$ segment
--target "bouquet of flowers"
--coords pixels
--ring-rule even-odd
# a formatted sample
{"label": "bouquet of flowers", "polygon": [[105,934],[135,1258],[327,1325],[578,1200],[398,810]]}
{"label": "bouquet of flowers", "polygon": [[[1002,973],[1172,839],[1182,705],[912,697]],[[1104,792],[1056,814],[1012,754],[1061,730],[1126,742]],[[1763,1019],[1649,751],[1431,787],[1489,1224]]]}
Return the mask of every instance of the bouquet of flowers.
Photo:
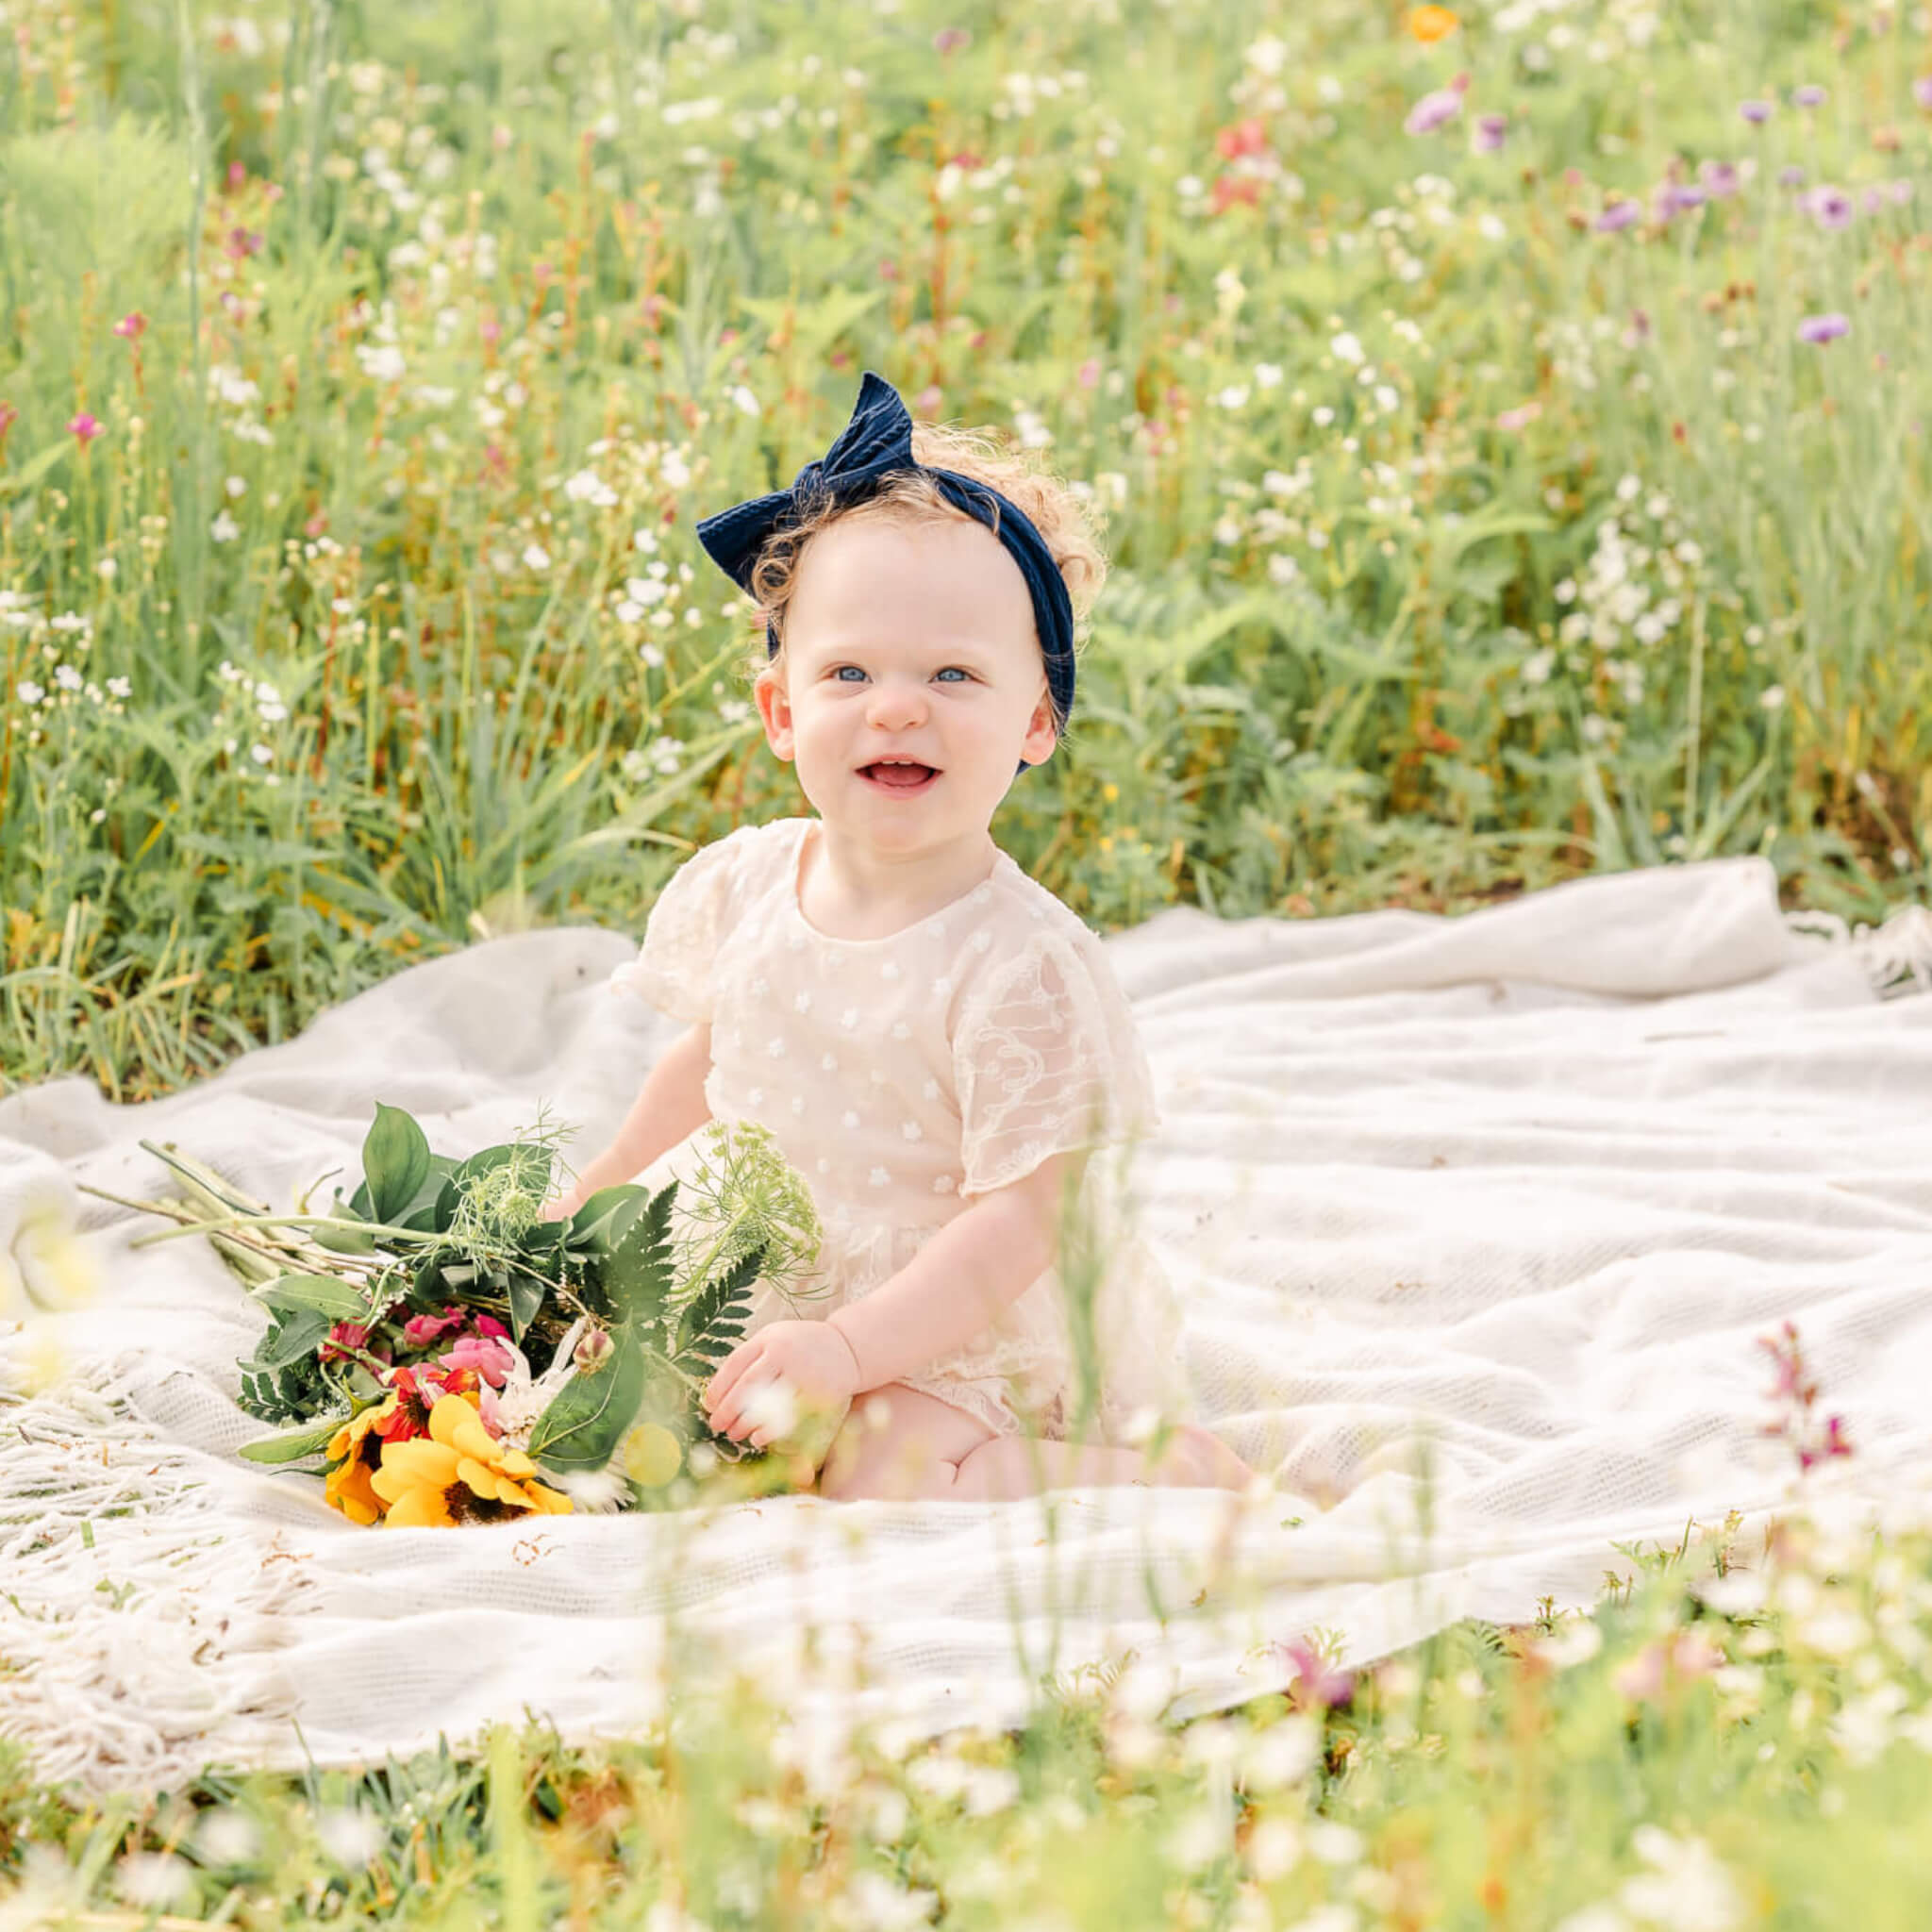
{"label": "bouquet of flowers", "polygon": [[324,1215],[308,1213],[308,1188],[293,1215],[278,1215],[175,1147],[142,1141],[183,1183],[184,1196],[130,1205],[183,1224],[137,1244],[204,1231],[270,1319],[253,1357],[242,1360],[241,1407],[266,1423],[293,1425],[241,1448],[243,1457],[322,1476],[327,1502],[358,1524],[447,1524],[683,1501],[694,1476],[726,1465],[754,1465],[741,1488],[760,1492],[799,1474],[709,1429],[699,1400],[708,1376],[742,1338],[754,1289],[762,1279],[792,1303],[820,1251],[821,1226],[808,1188],[757,1123],[713,1123],[704,1135],[682,1234],[671,1233],[677,1180],[655,1193],[633,1184],[602,1189],[567,1220],[543,1221],[560,1129],[544,1126],[459,1160],[433,1153],[419,1124],[402,1108],[377,1104],[356,1189]]}

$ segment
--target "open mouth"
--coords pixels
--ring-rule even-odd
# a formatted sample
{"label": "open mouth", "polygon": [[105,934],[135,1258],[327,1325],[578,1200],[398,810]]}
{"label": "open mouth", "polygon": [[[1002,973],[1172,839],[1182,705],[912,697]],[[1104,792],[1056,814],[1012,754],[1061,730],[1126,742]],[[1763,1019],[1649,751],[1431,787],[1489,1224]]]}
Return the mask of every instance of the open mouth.
{"label": "open mouth", "polygon": [[928,790],[941,774],[937,769],[922,764],[875,763],[859,769],[860,777],[877,789],[901,795],[908,795]]}

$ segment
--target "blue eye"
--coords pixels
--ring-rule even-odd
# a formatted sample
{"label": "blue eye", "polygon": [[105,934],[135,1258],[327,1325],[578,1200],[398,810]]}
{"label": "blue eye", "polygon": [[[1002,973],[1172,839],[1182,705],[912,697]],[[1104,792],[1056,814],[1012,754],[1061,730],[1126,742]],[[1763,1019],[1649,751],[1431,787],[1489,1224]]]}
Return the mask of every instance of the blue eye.
{"label": "blue eye", "polygon": [[[948,665],[934,675],[938,676],[942,675],[948,671],[957,671],[964,678],[971,682],[973,675],[960,667]],[[843,681],[842,673],[846,670],[861,670],[856,665],[841,665],[833,668],[832,675],[837,681]]]}

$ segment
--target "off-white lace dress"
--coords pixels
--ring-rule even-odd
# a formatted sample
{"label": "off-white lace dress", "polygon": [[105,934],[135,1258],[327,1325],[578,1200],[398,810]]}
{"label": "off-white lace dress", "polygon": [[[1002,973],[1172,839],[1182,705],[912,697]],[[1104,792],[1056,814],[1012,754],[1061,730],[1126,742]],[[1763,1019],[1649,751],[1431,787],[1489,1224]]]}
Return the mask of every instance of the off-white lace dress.
{"label": "off-white lace dress", "polygon": [[[1178,1307],[1162,1266],[1127,1223],[1125,1150],[1158,1124],[1150,1073],[1130,1009],[1096,934],[1002,851],[986,880],[941,910],[881,940],[832,939],[807,923],[797,894],[804,847],[821,821],[797,816],[738,830],[693,854],[668,881],[652,910],[638,958],[618,968],[612,984],[680,1021],[712,1024],[712,1067],[704,1089],[712,1118],[760,1123],[810,1188],[825,1238],[803,1302],[760,1286],[745,1335],[777,1319],[821,1319],[892,1277],[937,1230],[988,1191],[1015,1182],[1058,1152],[1092,1147],[1078,1204],[1093,1237],[1027,1285],[989,1329],[902,1380],[980,1419],[997,1434],[1071,1435],[1076,1413],[1076,1336],[1091,1336],[1099,1434],[1116,1442],[1140,1410],[1191,1418],[1197,1409],[1182,1360]],[[634,1177],[651,1190],[695,1171],[697,1130]],[[1069,1297],[1060,1274],[1092,1291]]]}

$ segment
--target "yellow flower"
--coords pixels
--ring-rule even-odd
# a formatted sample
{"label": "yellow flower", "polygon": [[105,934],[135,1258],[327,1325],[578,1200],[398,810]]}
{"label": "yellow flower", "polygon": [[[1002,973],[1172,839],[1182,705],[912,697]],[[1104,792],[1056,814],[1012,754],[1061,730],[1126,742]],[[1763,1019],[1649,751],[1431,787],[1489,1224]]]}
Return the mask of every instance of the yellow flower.
{"label": "yellow flower", "polygon": [[1432,4],[1423,6],[1411,11],[1407,18],[1407,27],[1413,38],[1424,43],[1432,44],[1447,37],[1459,27],[1459,18],[1447,8]]}
{"label": "yellow flower", "polygon": [[357,1524],[366,1525],[376,1521],[389,1507],[370,1487],[382,1440],[379,1436],[371,1441],[371,1430],[395,1411],[399,1398],[392,1392],[384,1403],[366,1408],[338,1429],[327,1444],[327,1459],[337,1465],[328,1471],[325,1483],[325,1501]]}
{"label": "yellow flower", "polygon": [[386,1522],[397,1526],[449,1526],[463,1523],[500,1521],[525,1512],[569,1513],[575,1507],[570,1498],[536,1480],[537,1465],[524,1453],[495,1441],[482,1423],[474,1395],[446,1394],[439,1398],[429,1415],[429,1438],[388,1442],[370,1486],[389,1506]]}

